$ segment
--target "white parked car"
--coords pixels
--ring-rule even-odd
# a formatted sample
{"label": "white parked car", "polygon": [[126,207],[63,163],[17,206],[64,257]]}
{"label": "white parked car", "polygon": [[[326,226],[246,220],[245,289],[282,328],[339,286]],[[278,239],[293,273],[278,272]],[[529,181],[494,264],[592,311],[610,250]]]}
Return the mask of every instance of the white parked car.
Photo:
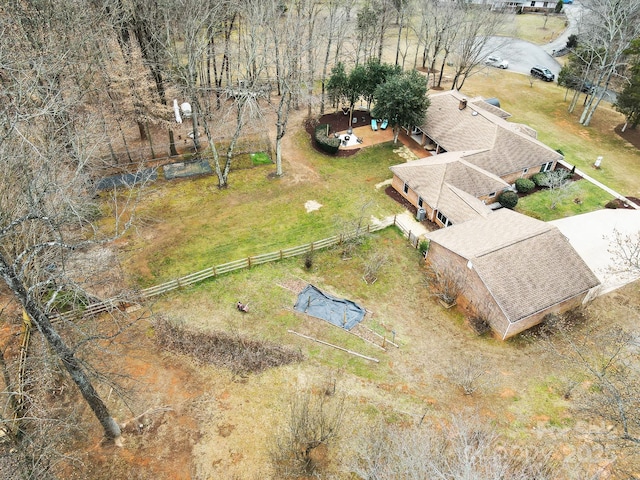
{"label": "white parked car", "polygon": [[485,64],[495,67],[503,69],[507,69],[509,64],[507,60],[505,60],[498,56],[493,55],[489,55],[485,61]]}

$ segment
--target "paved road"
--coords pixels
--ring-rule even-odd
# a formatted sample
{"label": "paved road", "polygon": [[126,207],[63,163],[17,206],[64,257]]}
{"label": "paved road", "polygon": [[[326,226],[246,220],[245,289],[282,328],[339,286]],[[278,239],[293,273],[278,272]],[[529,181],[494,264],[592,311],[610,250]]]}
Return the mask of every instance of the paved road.
{"label": "paved road", "polygon": [[546,67],[550,70],[557,76],[560,71],[561,67],[560,63],[543,48],[539,46],[523,40],[513,38],[493,37],[487,43],[485,50],[487,55],[492,54],[496,54],[509,62],[509,70],[528,75],[530,74],[530,69],[535,65],[541,65]]}
{"label": "paved road", "polygon": [[552,55],[554,51],[560,50],[565,47],[569,36],[573,34],[577,33],[577,26],[583,11],[582,6],[577,1],[573,4],[569,5],[565,4],[563,7],[563,11],[567,17],[568,24],[566,29],[554,40],[541,47],[548,53]]}
{"label": "paved road", "polygon": [[509,70],[529,75],[531,67],[535,65],[542,65],[552,71],[557,78],[561,65],[553,56],[554,52],[565,47],[569,36],[577,32],[577,25],[582,12],[582,6],[577,2],[571,5],[564,5],[564,12],[567,16],[568,26],[556,39],[544,45],[540,46],[519,39],[499,37],[493,37],[487,44],[486,55],[496,54],[509,61]]}

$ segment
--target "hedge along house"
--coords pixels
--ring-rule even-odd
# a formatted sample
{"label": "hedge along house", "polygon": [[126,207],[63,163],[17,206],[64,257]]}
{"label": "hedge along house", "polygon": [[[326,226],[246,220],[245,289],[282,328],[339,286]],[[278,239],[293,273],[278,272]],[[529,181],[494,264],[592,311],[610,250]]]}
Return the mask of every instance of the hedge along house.
{"label": "hedge along house", "polygon": [[417,208],[424,208],[427,219],[443,227],[460,223],[481,216],[486,217],[491,210],[486,204],[493,203],[500,192],[511,186],[500,178],[470,163],[467,158],[482,152],[449,152],[432,157],[425,158],[390,167],[393,174],[392,186]]}
{"label": "hedge along house", "polygon": [[457,285],[459,305],[485,319],[497,336],[504,340],[538,324],[550,313],[560,313],[586,302],[597,289],[599,282],[597,278],[559,230],[554,226],[507,209],[501,209],[454,226],[426,234],[431,243],[427,255],[427,263]]}
{"label": "hedge along house", "polygon": [[408,135],[432,155],[436,156],[446,152],[476,152],[465,157],[466,161],[485,171],[502,179],[512,186],[519,177],[530,177],[535,173],[554,170],[557,162],[563,158],[559,153],[537,140],[537,132],[526,125],[507,122],[510,114],[499,108],[486,102],[480,97],[468,100],[456,90],[452,90],[429,95],[431,103],[428,109],[425,122],[420,126],[415,126],[407,130]]}

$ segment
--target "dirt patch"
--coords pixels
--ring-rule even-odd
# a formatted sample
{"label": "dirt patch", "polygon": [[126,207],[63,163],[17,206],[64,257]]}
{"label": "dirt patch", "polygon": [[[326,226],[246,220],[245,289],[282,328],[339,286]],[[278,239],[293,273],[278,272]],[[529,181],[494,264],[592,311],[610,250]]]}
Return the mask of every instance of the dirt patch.
{"label": "dirt patch", "polygon": [[319,202],[312,200],[308,200],[310,201],[305,202],[305,208],[308,214],[309,213],[318,210],[322,207],[322,204],[318,203]]}
{"label": "dirt patch", "polygon": [[633,129],[628,127],[623,133],[622,130],[624,124],[618,124],[614,129],[615,133],[622,138],[633,145],[636,149],[640,149],[640,128]]}

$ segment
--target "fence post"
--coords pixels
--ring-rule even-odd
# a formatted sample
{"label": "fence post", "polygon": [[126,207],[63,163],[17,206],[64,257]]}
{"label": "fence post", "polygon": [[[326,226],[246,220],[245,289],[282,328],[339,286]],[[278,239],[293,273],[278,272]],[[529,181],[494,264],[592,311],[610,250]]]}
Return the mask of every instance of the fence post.
{"label": "fence post", "polygon": [[216,267],[214,266],[212,266],[212,271],[214,276],[217,276]]}
{"label": "fence post", "polygon": [[396,226],[396,219],[397,215],[394,215],[393,220],[393,225]]}
{"label": "fence post", "polygon": [[308,245],[310,245],[310,252],[313,252],[314,250],[314,243],[312,242]]}
{"label": "fence post", "polygon": [[251,268],[251,257],[249,256],[248,258],[247,256],[248,268]]}
{"label": "fence post", "polygon": [[283,259],[283,255],[282,250],[279,250],[279,259],[281,260]]}

